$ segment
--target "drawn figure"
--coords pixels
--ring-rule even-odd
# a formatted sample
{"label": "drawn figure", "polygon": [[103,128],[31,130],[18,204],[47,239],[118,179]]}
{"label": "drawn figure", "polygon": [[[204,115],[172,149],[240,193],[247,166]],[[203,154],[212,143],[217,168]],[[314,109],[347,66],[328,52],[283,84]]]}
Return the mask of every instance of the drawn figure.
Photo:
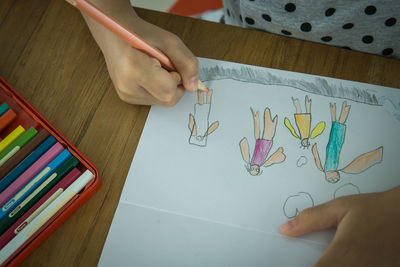
{"label": "drawn figure", "polygon": [[283,208],[284,215],[289,219],[296,217],[300,212],[307,208],[313,207],[314,205],[314,201],[312,197],[309,193],[305,192],[299,192],[296,194],[288,197],[284,203]]}
{"label": "drawn figure", "polygon": [[275,153],[273,153],[267,160],[267,157],[272,147],[277,123],[277,116],[272,120],[269,107],[264,110],[264,126],[262,138],[260,135],[259,120],[259,112],[254,113],[253,109],[250,108],[253,116],[254,122],[254,131],[256,142],[253,154],[251,161],[250,159],[249,146],[246,137],[241,140],[239,144],[241,152],[243,158],[246,163],[246,167],[249,173],[254,176],[260,174],[260,167],[262,166],[267,167],[271,165],[276,163],[280,163],[284,161],[286,157],[283,152],[283,148],[279,147]]}
{"label": "drawn figure", "polygon": [[285,125],[289,130],[294,137],[301,140],[301,147],[308,148],[310,145],[309,138],[313,139],[320,135],[324,131],[325,127],[325,122],[319,122],[311,132],[311,118],[312,120],[311,111],[311,106],[312,100],[307,97],[306,95],[305,99],[305,103],[306,113],[302,113],[300,104],[298,99],[291,98],[296,109],[296,114],[295,112],[294,117],[299,134],[297,134],[289,119],[285,117],[284,122]]}
{"label": "drawn figure", "polygon": [[336,189],[334,193],[334,199],[344,196],[359,194],[360,194],[360,189],[355,185],[351,183],[346,183],[348,184],[345,184]]}
{"label": "drawn figure", "polygon": [[217,121],[213,122],[210,126],[209,121],[209,117],[211,106],[212,89],[206,93],[201,90],[197,91],[198,101],[194,106],[194,114],[189,114],[189,124],[188,126],[191,133],[189,140],[189,144],[191,144],[203,147],[207,145],[207,137],[218,128],[219,122]]}
{"label": "drawn figure", "polygon": [[347,105],[346,101],[344,101],[342,107],[341,113],[338,122],[336,119],[336,104],[330,105],[332,120],[332,126],[326,150],[326,159],[324,167],[322,167],[316,143],[311,147],[317,168],[324,172],[326,180],[331,183],[335,183],[340,180],[340,176],[339,171],[351,174],[358,174],[364,171],[370,167],[381,162],[383,153],[383,148],[382,146],[370,152],[364,154],[356,158],[348,165],[342,169],[338,169],[340,153],[344,142],[346,129],[346,122],[351,106]]}

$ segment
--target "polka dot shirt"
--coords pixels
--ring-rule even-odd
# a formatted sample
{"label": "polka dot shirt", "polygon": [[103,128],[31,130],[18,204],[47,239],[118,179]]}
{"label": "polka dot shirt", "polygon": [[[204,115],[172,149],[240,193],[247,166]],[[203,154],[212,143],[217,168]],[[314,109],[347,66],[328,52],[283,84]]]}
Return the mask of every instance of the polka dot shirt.
{"label": "polka dot shirt", "polygon": [[224,19],[225,23],[292,37],[341,47],[384,56],[400,59],[400,0],[359,0],[355,1],[345,0],[289,0],[285,1],[279,0],[224,0]]}

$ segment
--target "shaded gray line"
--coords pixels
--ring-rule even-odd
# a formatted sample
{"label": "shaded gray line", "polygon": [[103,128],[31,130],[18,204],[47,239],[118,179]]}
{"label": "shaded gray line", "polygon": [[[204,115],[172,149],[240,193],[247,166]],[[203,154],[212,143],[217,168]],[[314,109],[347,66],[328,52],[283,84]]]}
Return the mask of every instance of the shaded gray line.
{"label": "shaded gray line", "polygon": [[351,87],[341,85],[336,85],[329,83],[326,79],[319,77],[315,77],[314,81],[309,81],[302,79],[298,79],[284,78],[273,74],[265,70],[256,69],[248,66],[242,66],[235,68],[225,67],[216,65],[211,67],[199,67],[199,78],[203,81],[230,79],[238,81],[268,85],[272,85],[289,86],[303,91],[309,93],[325,96],[339,98],[376,106],[381,106],[375,94],[369,92],[370,90],[353,86]]}

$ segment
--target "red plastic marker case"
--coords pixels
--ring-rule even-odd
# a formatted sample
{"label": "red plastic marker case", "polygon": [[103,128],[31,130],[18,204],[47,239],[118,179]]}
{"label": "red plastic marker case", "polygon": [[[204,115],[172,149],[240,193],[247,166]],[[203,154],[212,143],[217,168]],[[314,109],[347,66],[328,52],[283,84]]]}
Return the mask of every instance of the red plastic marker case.
{"label": "red plastic marker case", "polygon": [[2,131],[0,135],[2,139],[10,133],[16,127],[20,125],[27,129],[34,127],[38,129],[44,128],[52,135],[80,161],[78,167],[82,172],[88,169],[94,174],[94,177],[79,194],[78,194],[59,211],[13,254],[2,264],[13,266],[19,264],[28,256],[47,238],[70,216],[99,189],[101,183],[97,170],[91,162],[74,146],[51,124],[17,92],[0,76],[0,103],[6,102],[8,106],[16,112],[18,116],[15,120]]}

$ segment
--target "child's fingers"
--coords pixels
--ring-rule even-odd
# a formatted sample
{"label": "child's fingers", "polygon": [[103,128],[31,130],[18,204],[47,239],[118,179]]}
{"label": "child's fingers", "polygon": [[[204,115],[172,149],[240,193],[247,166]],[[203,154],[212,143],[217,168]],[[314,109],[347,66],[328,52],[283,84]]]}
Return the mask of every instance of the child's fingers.
{"label": "child's fingers", "polygon": [[[138,86],[148,92],[148,97],[154,98],[153,101],[158,103],[163,106],[170,106],[177,98],[181,94],[177,93],[179,84],[181,83],[181,78],[179,74],[175,72],[170,73],[161,67],[160,63],[155,59],[133,48],[128,48],[123,54],[117,62],[114,75],[115,76],[114,83],[119,91],[119,95],[126,95],[136,96]],[[126,101],[127,97],[123,100],[132,104],[132,101]]]}
{"label": "child's fingers", "polygon": [[198,60],[193,54],[178,37],[173,34],[167,33],[161,45],[161,50],[165,52],[172,62],[182,77],[184,88],[190,91],[196,91],[198,86]]}
{"label": "child's fingers", "polygon": [[280,227],[281,232],[286,235],[291,236],[300,236],[313,231],[324,229],[337,226],[347,211],[346,206],[348,205],[342,205],[346,199],[336,199],[327,203],[310,208],[304,210],[292,220],[287,222]]}
{"label": "child's fingers", "polygon": [[173,97],[169,102],[165,102],[158,100],[152,96],[149,92],[142,87],[134,83],[132,83],[130,87],[125,88],[121,90],[117,87],[116,91],[120,99],[125,102],[130,104],[147,105],[155,105],[167,107],[171,107],[177,104],[177,103],[184,94],[185,90],[182,86],[179,86],[176,91],[176,93]]}

